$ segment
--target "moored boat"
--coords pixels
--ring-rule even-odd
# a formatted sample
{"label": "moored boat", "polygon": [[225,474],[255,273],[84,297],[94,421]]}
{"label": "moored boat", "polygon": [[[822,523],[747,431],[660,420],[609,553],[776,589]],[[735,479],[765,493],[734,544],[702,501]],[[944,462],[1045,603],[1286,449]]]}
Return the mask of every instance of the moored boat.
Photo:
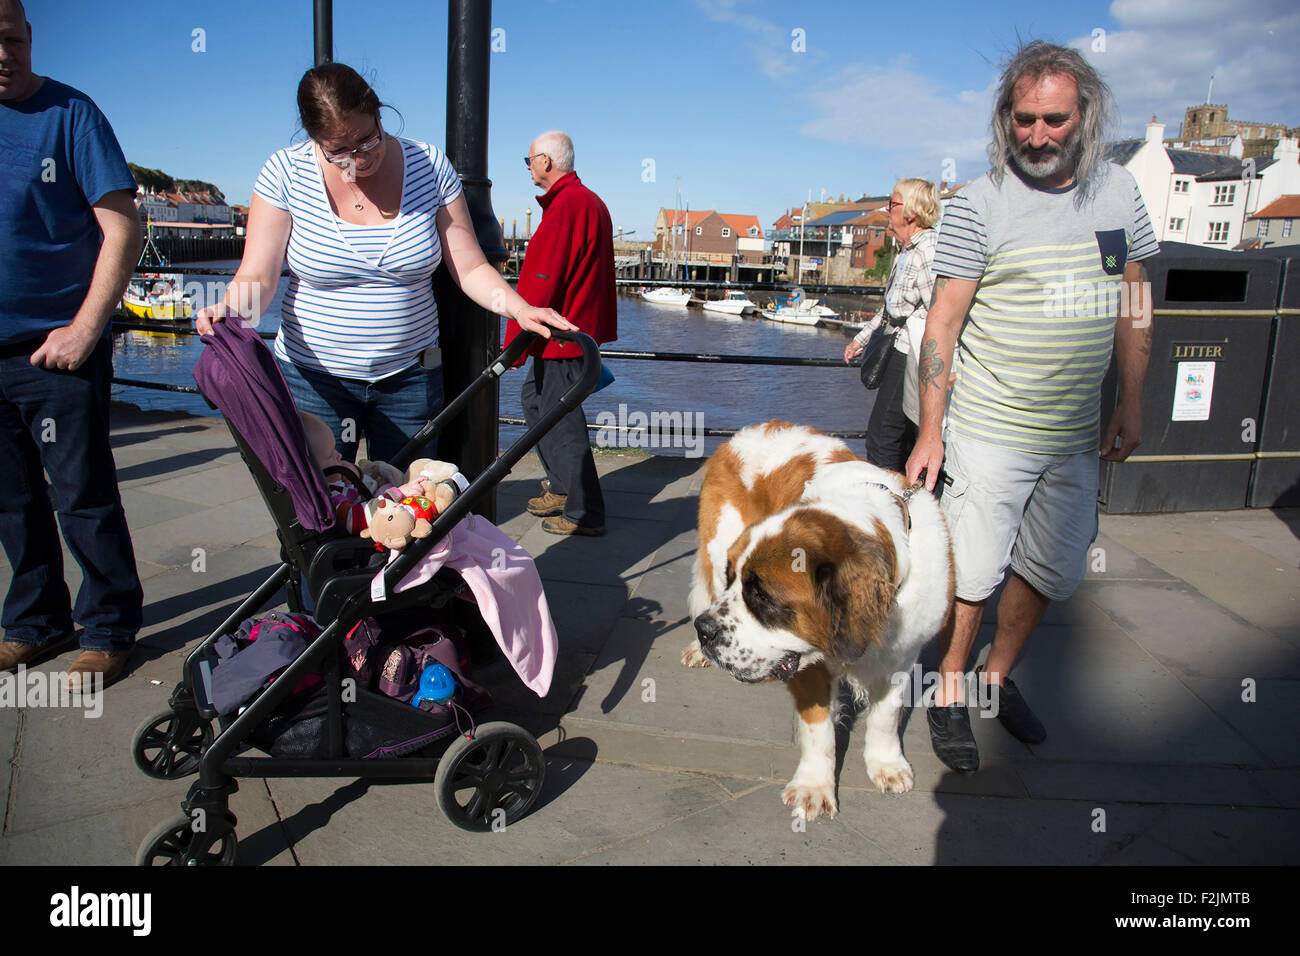
{"label": "moored boat", "polygon": [[740,315],[753,312],[758,308],[756,304],[750,300],[744,292],[736,290],[727,290],[723,298],[719,300],[707,300],[703,302],[703,308],[707,311],[719,312],[734,315]]}
{"label": "moored boat", "polygon": [[644,301],[663,305],[686,306],[691,297],[691,292],[678,288],[661,287],[644,290],[641,295]]}
{"label": "moored boat", "polygon": [[143,273],[134,275],[129,282],[122,299],[122,305],[129,314],[137,318],[156,320],[187,320],[193,317],[192,297],[183,289],[183,276],[175,273]]}
{"label": "moored boat", "polygon": [[824,319],[838,319],[838,313],[821,304],[820,300],[807,300],[801,288],[795,286],[790,296],[779,299],[760,313],[767,319],[793,324],[815,326]]}

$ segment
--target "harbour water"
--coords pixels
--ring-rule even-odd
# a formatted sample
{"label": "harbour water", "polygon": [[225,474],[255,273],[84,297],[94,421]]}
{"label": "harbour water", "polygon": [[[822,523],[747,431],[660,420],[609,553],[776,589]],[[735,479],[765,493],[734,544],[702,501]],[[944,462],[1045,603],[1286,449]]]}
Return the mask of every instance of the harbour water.
{"label": "harbour water", "polygon": [[[616,437],[616,433],[593,434],[593,444],[611,445],[618,441],[662,455],[707,454],[724,439],[698,440],[698,428],[734,428],[776,417],[807,424],[829,431],[863,431],[873,395],[861,387],[857,368],[790,367],[611,359],[606,364],[615,377],[614,383],[588,399],[584,406],[589,423],[617,422],[637,425],[640,417],[682,422],[688,434],[677,433],[672,441]],[[696,309],[651,305],[628,293],[619,297],[619,339],[605,347],[622,350],[811,357],[840,360],[850,334],[837,330],[783,325],[759,318],[738,318]],[[121,331],[114,336],[115,376],[178,385],[193,385],[192,368],[203,345],[193,336]],[[113,398],[148,409],[179,410],[201,415],[215,414],[198,395],[113,385]],[[521,417],[519,393],[524,371],[516,369],[502,380],[500,404],[502,417]],[[185,267],[187,283],[214,289],[227,278],[203,274],[201,268],[235,269],[237,262],[216,262]],[[277,327],[280,302],[289,281],[285,278],[258,329],[272,331]],[[501,426],[502,447],[519,435],[517,428]],[[764,293],[750,296],[766,302]]]}

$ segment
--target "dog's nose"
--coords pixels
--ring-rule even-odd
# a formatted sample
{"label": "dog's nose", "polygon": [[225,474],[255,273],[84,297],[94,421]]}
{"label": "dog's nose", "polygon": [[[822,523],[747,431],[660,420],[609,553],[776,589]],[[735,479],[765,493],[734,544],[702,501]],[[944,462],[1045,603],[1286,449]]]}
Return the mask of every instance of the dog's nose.
{"label": "dog's nose", "polygon": [[720,629],[720,624],[718,620],[713,614],[706,612],[696,619],[694,623],[701,645],[709,644],[715,639]]}

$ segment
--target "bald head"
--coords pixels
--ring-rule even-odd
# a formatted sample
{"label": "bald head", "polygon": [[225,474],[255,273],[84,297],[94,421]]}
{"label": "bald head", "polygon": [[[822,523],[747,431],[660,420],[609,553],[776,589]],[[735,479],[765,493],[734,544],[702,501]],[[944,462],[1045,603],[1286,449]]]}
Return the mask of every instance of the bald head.
{"label": "bald head", "polygon": [[15,101],[25,99],[39,88],[42,81],[31,72],[31,28],[27,21],[24,7],[19,0],[0,0],[0,101]]}

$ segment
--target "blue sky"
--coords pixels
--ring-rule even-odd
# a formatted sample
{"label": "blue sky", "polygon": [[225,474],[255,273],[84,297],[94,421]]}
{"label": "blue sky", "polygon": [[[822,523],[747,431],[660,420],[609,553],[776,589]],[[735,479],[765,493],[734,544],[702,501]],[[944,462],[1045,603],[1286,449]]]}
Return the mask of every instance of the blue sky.
{"label": "blue sky", "polygon": [[[676,178],[690,208],[757,214],[766,231],[784,208],[808,198],[882,194],[903,176],[974,178],[984,171],[989,107],[998,64],[1015,45],[1017,36],[1074,44],[1101,70],[1118,97],[1121,136],[1139,136],[1153,112],[1176,134],[1185,107],[1204,101],[1212,72],[1215,102],[1229,103],[1232,118],[1300,125],[1300,6],[1292,0],[1082,0],[1066,9],[1026,0],[876,4],[859,0],[638,0],[497,0],[492,11],[500,51],[492,54],[489,168],[497,217],[523,225],[525,208],[539,212],[522,160],[533,135],[560,127],[575,138],[578,174],[607,201],[614,223],[648,240],[657,208],[672,205]],[[262,162],[296,135],[295,85],[312,58],[311,3],[304,0],[29,0],[34,69],[88,92],[108,115],[131,162],[214,183],[234,202],[246,203]],[[402,118],[385,111],[386,129],[442,146],[445,140],[446,4],[440,0],[334,0],[335,59],[360,69]],[[194,51],[197,29],[207,50]]]}

